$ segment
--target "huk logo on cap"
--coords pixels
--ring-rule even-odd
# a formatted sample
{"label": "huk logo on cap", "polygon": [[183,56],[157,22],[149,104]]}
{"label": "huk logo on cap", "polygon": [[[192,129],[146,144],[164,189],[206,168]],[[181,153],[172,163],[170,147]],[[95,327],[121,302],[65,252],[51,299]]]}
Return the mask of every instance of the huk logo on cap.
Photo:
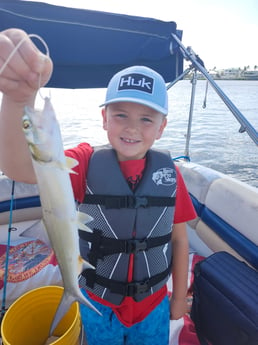
{"label": "huk logo on cap", "polygon": [[134,73],[132,74],[128,74],[121,77],[119,82],[118,89],[119,90],[128,90],[132,89],[141,91],[146,92],[151,94],[153,91],[154,79],[145,75],[141,74]]}

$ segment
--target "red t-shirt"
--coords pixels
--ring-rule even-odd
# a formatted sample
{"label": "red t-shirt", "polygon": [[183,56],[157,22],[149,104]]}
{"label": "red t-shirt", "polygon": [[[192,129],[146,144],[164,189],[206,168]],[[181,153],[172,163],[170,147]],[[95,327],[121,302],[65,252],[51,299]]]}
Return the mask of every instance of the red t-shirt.
{"label": "red t-shirt", "polygon": [[[167,288],[165,285],[163,288],[138,303],[131,297],[125,297],[122,303],[118,306],[110,303],[91,293],[90,294],[91,298],[107,306],[111,307],[118,318],[125,326],[129,327],[136,323],[141,321],[160,303],[167,293]],[[81,203],[84,199],[86,187],[86,176],[89,162],[93,149],[88,143],[83,143],[74,148],[66,151],[66,155],[76,159],[80,164],[73,169],[78,174],[71,174],[71,178],[75,199]],[[174,224],[188,221],[195,218],[196,214],[183,180],[182,175],[177,167],[177,188],[175,209],[174,220]],[[132,189],[140,181],[145,165],[145,159],[136,160],[120,162],[120,167],[123,174]],[[128,272],[128,281],[132,281],[133,267],[133,256],[131,256]]]}

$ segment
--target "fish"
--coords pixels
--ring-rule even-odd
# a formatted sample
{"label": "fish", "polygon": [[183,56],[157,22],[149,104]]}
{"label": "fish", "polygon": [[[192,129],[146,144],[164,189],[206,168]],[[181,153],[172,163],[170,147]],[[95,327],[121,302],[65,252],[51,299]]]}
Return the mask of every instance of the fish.
{"label": "fish", "polygon": [[63,282],[64,291],[60,302],[51,325],[49,335],[52,335],[54,330],[73,302],[77,301],[91,308],[100,315],[101,314],[82,293],[79,287],[78,281],[78,277],[84,269],[95,268],[80,256],[78,229],[86,231],[92,231],[84,224],[89,222],[92,218],[86,214],[77,212],[69,173],[75,173],[72,169],[79,164],[76,160],[65,156],[60,127],[53,107],[51,102],[50,97],[45,97],[43,110],[36,110],[30,107],[25,107],[22,119],[22,127],[30,152],[38,186],[42,210],[42,218],[49,240],[57,259]]}

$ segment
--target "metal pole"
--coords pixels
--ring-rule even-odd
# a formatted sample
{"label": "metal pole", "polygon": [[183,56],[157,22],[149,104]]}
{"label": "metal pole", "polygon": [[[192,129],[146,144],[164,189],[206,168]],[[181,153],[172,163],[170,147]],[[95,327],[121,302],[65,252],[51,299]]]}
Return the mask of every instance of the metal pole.
{"label": "metal pole", "polygon": [[239,110],[226,95],[212,78],[204,67],[201,65],[193,51],[190,49],[186,49],[181,42],[178,37],[174,34],[172,34],[173,39],[177,42],[181,49],[186,59],[190,60],[195,67],[195,68],[199,70],[210,83],[216,92],[241,125],[239,132],[241,133],[246,131],[249,136],[254,142],[258,146],[258,133],[248,120],[244,116]]}
{"label": "metal pole", "polygon": [[168,90],[173,86],[180,80],[184,78],[191,70],[193,68],[187,68],[183,73],[174,80],[167,85],[167,90]]}
{"label": "metal pole", "polygon": [[186,137],[185,150],[184,154],[186,157],[190,157],[190,155],[189,151],[191,134],[192,122],[194,106],[195,97],[197,80],[197,72],[195,68],[192,79],[192,86],[191,97],[188,122],[188,127]]}

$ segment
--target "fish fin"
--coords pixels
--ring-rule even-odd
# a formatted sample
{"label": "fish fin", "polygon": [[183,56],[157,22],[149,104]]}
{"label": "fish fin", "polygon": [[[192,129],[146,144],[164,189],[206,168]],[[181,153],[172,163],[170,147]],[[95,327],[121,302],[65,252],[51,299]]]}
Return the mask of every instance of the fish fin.
{"label": "fish fin", "polygon": [[66,292],[65,291],[63,295],[56,312],[50,328],[49,336],[51,336],[61,320],[68,310],[73,302],[77,301],[87,306],[102,316],[102,315],[86,298],[78,288],[73,294]]}
{"label": "fish fin", "polygon": [[78,292],[76,296],[75,297],[78,302],[82,304],[83,304],[91,309],[97,313],[98,315],[102,316],[102,313],[87,299],[78,288]]}
{"label": "fish fin", "polygon": [[73,170],[71,170],[79,164],[78,161],[70,157],[65,157],[65,163],[60,161],[56,161],[52,162],[53,163],[48,165],[51,166],[51,165],[58,168],[62,170],[64,170],[71,174],[79,174]]}
{"label": "fish fin", "polygon": [[85,224],[86,222],[86,224],[92,221],[93,219],[94,218],[89,215],[83,212],[77,211],[77,217],[78,221]]}
{"label": "fish fin", "polygon": [[67,169],[69,173],[78,174],[78,173],[72,170],[75,166],[76,167],[79,163],[76,159],[66,156],[66,171]]}
{"label": "fish fin", "polygon": [[85,260],[79,255],[78,260],[78,275],[81,274],[82,271],[86,269],[94,269],[95,271],[95,267],[89,263],[89,262]]}
{"label": "fish fin", "polygon": [[66,164],[69,169],[73,169],[75,166],[79,165],[79,162],[75,159],[71,157],[66,156],[65,159],[66,157]]}
{"label": "fish fin", "polygon": [[[66,157],[66,161],[65,163],[61,161],[56,161],[48,162],[48,166],[51,167],[53,167],[67,172],[71,174],[79,174],[70,168],[77,166],[75,165],[70,166],[70,164],[67,164],[67,158],[69,157]],[[44,164],[44,162],[42,162],[38,161],[39,164]]]}
{"label": "fish fin", "polygon": [[92,232],[92,230],[84,224],[87,223],[88,223],[93,220],[93,218],[85,213],[78,211],[77,212],[77,222],[79,229],[89,232],[93,233]]}
{"label": "fish fin", "polygon": [[20,234],[21,237],[28,237],[38,239],[40,240],[50,247],[52,247],[51,246],[48,235],[46,229],[46,228],[42,219],[40,219],[34,223]]}
{"label": "fish fin", "polygon": [[83,270],[88,269],[95,269],[93,270],[97,269],[87,261],[83,260],[83,266],[82,264]]}
{"label": "fish fin", "polygon": [[84,224],[79,222],[77,222],[77,225],[79,229],[87,232],[92,233],[93,231],[88,227]]}

